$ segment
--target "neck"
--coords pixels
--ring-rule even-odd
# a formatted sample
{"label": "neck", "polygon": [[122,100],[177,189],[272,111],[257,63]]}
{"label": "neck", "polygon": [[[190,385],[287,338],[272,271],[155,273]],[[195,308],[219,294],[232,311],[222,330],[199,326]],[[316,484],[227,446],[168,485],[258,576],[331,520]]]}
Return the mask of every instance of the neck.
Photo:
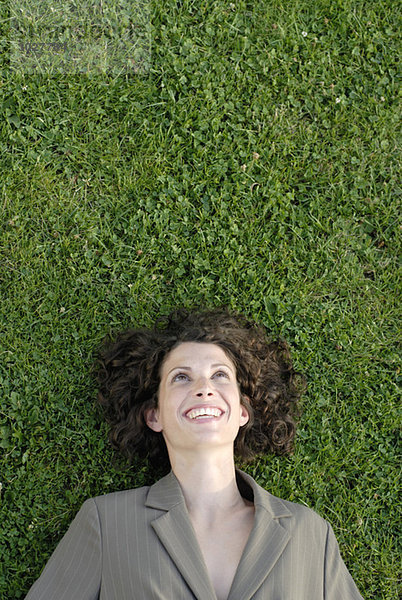
{"label": "neck", "polygon": [[206,520],[211,523],[215,520],[219,519],[221,515],[229,510],[244,507],[245,502],[239,492],[236,481],[233,454],[226,456],[213,455],[209,454],[202,456],[198,453],[195,457],[181,456],[176,459],[171,457],[172,470],[181,485],[189,514]]}

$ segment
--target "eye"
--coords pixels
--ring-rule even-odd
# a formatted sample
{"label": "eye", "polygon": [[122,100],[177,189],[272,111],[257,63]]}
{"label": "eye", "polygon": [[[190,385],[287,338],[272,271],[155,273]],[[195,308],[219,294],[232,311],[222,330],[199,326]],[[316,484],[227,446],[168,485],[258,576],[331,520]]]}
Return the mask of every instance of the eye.
{"label": "eye", "polygon": [[172,382],[177,381],[182,381],[188,379],[188,375],[184,373],[177,373],[179,374],[174,375],[172,379]]}
{"label": "eye", "polygon": [[217,376],[222,377],[222,376],[226,378],[229,378],[229,376],[226,372],[222,371],[219,371],[215,373],[214,376]]}

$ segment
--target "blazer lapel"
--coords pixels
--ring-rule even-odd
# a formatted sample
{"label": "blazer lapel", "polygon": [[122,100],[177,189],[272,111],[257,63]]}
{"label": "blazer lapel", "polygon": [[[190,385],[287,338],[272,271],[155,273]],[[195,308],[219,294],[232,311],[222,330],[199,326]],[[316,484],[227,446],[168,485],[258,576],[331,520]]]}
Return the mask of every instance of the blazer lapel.
{"label": "blazer lapel", "polygon": [[194,595],[199,600],[216,600],[216,596],[212,587],[203,557],[191,523],[189,519],[185,501],[178,481],[172,472],[150,488],[146,502],[146,506],[166,511],[150,523],[152,527]]}
{"label": "blazer lapel", "polygon": [[233,600],[237,599],[248,600],[253,597],[268,575],[283,552],[290,539],[287,523],[288,519],[284,519],[283,526],[279,521],[279,517],[291,517],[292,515],[280,499],[273,496],[262,488],[249,476],[243,472],[237,471],[238,475],[250,486],[254,494],[255,514],[255,519],[253,528],[239,564],[229,595],[228,600]]}
{"label": "blazer lapel", "polygon": [[[270,494],[256,483],[253,478],[237,469],[237,477],[252,491],[255,508],[255,516],[254,525],[234,578],[229,595],[227,600],[250,600],[265,580],[283,552],[291,537],[289,531],[292,514],[281,500]],[[151,522],[153,529],[195,596],[199,600],[217,600],[211,583],[201,551],[188,515],[187,509],[180,485],[173,471],[150,488],[146,502],[146,506],[164,511],[162,515]]]}

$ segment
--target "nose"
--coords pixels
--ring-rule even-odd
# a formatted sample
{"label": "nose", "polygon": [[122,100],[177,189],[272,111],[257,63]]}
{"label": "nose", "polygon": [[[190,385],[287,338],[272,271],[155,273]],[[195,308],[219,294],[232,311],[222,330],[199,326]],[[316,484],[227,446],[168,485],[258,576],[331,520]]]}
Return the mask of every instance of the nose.
{"label": "nose", "polygon": [[206,397],[213,396],[213,393],[210,391],[205,392],[201,391],[200,391],[196,393],[196,396],[201,397]]}
{"label": "nose", "polygon": [[204,377],[205,378],[201,378],[196,382],[195,387],[195,395],[200,398],[204,398],[208,397],[213,396],[213,393],[211,385],[208,379]]}

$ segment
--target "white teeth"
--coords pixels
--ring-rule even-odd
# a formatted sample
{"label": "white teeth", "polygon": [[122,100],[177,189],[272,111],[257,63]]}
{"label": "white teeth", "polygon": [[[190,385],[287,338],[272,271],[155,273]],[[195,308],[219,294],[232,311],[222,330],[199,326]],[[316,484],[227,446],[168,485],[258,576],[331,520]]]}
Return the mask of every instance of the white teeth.
{"label": "white teeth", "polygon": [[194,409],[187,413],[187,417],[191,419],[195,419],[205,417],[209,417],[211,416],[216,417],[220,417],[222,411],[216,408],[209,407],[201,408]]}

